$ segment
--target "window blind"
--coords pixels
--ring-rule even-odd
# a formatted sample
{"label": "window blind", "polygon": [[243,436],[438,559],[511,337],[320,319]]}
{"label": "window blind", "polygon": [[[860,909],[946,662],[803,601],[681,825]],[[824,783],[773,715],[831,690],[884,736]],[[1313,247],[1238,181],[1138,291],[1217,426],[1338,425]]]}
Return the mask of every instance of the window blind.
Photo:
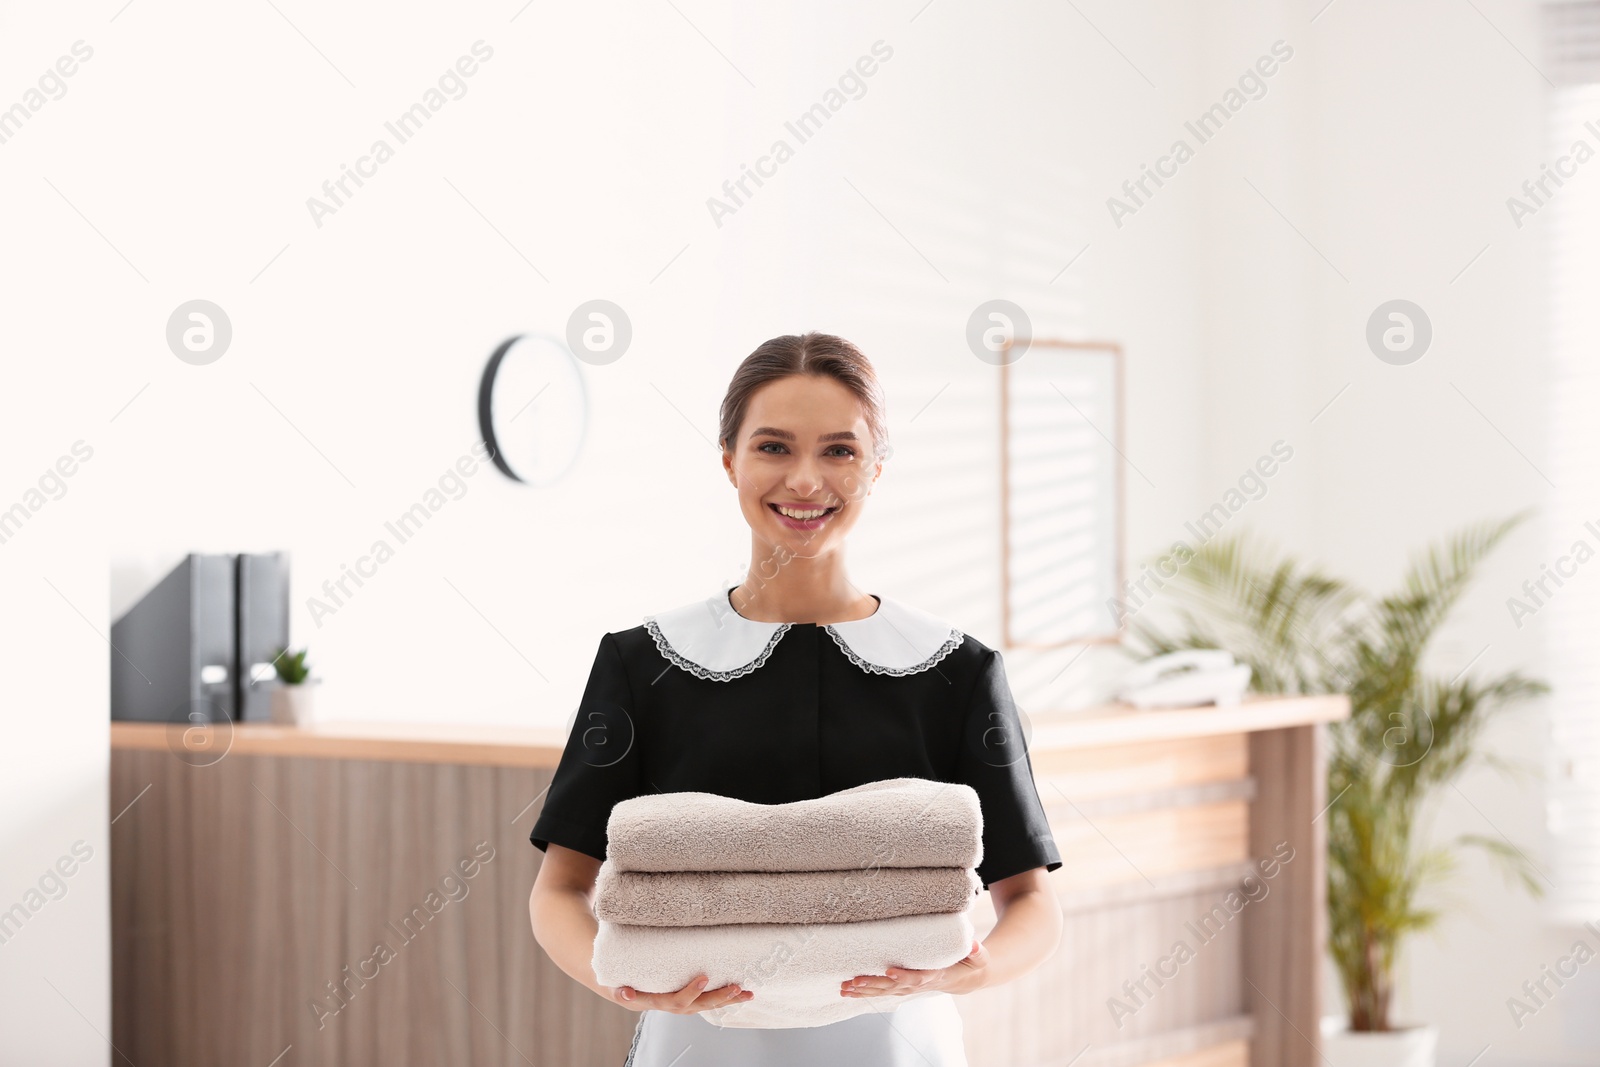
{"label": "window blind", "polygon": [[[1600,528],[1600,161],[1577,162],[1574,143],[1584,140],[1591,151],[1600,151],[1600,131],[1584,123],[1600,124],[1600,1],[1581,0],[1543,5],[1544,69],[1554,87],[1549,96],[1546,157],[1553,165],[1564,155],[1579,170],[1556,189],[1544,209],[1552,213],[1544,233],[1548,283],[1550,458],[1555,491],[1550,516],[1551,560],[1570,555],[1579,539],[1594,549],[1598,540],[1587,524]],[[1548,819],[1554,850],[1550,904],[1557,923],[1600,920],[1600,646],[1600,574],[1585,570],[1558,590],[1548,603],[1552,734]]]}

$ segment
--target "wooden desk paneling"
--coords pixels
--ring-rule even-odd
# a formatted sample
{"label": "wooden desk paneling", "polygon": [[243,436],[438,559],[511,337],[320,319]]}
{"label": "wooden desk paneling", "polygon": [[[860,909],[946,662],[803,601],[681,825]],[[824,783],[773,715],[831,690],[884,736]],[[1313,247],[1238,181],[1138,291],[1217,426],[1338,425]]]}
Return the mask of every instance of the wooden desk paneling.
{"label": "wooden desk paneling", "polygon": [[[1062,946],[1043,966],[1011,984],[960,998],[967,1031],[984,1037],[967,1043],[972,1067],[1068,1067],[1125,1067],[1162,1064],[1168,1067],[1314,1067],[1319,1061],[1320,962],[1324,937],[1324,841],[1318,816],[1325,801],[1321,722],[1244,734],[1212,735],[1186,741],[1162,739],[1030,754],[1065,866],[1049,876],[1065,913]],[[980,933],[991,930],[995,918],[985,896]]]}
{"label": "wooden desk paneling", "polygon": [[528,842],[533,802],[549,782],[548,770],[231,755],[210,767],[192,767],[164,751],[124,751],[112,760],[112,810],[125,810],[113,826],[113,1042],[133,1063],[175,1066],[223,1064],[430,1067],[442,1064],[621,1064],[632,1036],[623,1010],[601,1001],[554,966],[530,936],[527,899],[540,855]]}
{"label": "wooden desk paneling", "polygon": [[[118,722],[112,729],[113,1044],[132,1062],[182,1067],[218,1064],[549,1065],[618,1065],[624,1060],[639,1015],[603,1001],[558,970],[529,931],[528,894],[542,856],[526,839],[564,740],[561,731],[345,723],[306,730],[250,724],[233,730],[224,759],[196,767],[173,752],[166,727]],[[1059,720],[1035,715],[1030,758],[1066,864],[1049,878],[1063,912],[1064,940],[1052,959],[1017,982],[958,998],[974,1067],[1315,1067],[1323,920],[1323,724],[1348,714],[1343,697],[1250,700],[1238,708],[1136,714],[1120,707]],[[973,917],[981,937],[994,926],[992,902],[983,894]],[[1183,940],[1192,951],[1177,965],[1162,963]],[[1295,857],[1263,876],[1280,845]],[[458,864],[494,852],[465,879]]]}

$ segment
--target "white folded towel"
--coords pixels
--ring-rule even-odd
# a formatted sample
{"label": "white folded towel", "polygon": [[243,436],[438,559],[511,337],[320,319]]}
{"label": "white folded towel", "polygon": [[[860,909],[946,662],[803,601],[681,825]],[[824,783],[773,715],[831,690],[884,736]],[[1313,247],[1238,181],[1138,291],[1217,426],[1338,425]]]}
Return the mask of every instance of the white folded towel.
{"label": "white folded towel", "polygon": [[839,991],[842,982],[860,975],[884,975],[890,966],[924,969],[948,967],[969,955],[975,939],[969,910],[844,923],[792,924],[738,924],[691,928],[623,925],[600,920],[591,963],[598,983],[611,987],[626,985],[643,992],[677,991],[701,973],[708,975],[707,990],[734,983],[755,993],[752,999],[699,1013],[716,1026],[778,1028],[819,1026],[873,1011],[884,1011],[936,991],[884,997],[845,997]]}

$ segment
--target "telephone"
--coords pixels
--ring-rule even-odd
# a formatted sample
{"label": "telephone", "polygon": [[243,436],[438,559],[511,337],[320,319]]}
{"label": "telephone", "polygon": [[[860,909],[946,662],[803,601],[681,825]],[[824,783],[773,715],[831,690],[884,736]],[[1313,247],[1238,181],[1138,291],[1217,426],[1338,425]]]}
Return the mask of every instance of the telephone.
{"label": "telephone", "polygon": [[1117,697],[1140,708],[1189,706],[1210,703],[1220,706],[1237,705],[1253,674],[1248,664],[1235,664],[1232,655],[1224,650],[1189,649],[1158,656],[1135,666],[1124,679]]}

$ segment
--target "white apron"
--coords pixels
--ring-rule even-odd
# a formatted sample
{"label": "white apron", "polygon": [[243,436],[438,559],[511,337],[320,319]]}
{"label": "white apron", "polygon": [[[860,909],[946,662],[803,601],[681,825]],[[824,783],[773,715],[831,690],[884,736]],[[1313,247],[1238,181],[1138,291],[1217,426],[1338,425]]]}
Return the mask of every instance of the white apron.
{"label": "white apron", "polygon": [[952,994],[939,992],[906,1001],[894,1008],[894,997],[874,998],[882,1008],[823,1026],[773,1029],[765,1028],[717,1027],[698,1014],[681,1014],[651,1010],[641,1012],[625,1067],[940,1067],[967,1067],[961,1019]]}

